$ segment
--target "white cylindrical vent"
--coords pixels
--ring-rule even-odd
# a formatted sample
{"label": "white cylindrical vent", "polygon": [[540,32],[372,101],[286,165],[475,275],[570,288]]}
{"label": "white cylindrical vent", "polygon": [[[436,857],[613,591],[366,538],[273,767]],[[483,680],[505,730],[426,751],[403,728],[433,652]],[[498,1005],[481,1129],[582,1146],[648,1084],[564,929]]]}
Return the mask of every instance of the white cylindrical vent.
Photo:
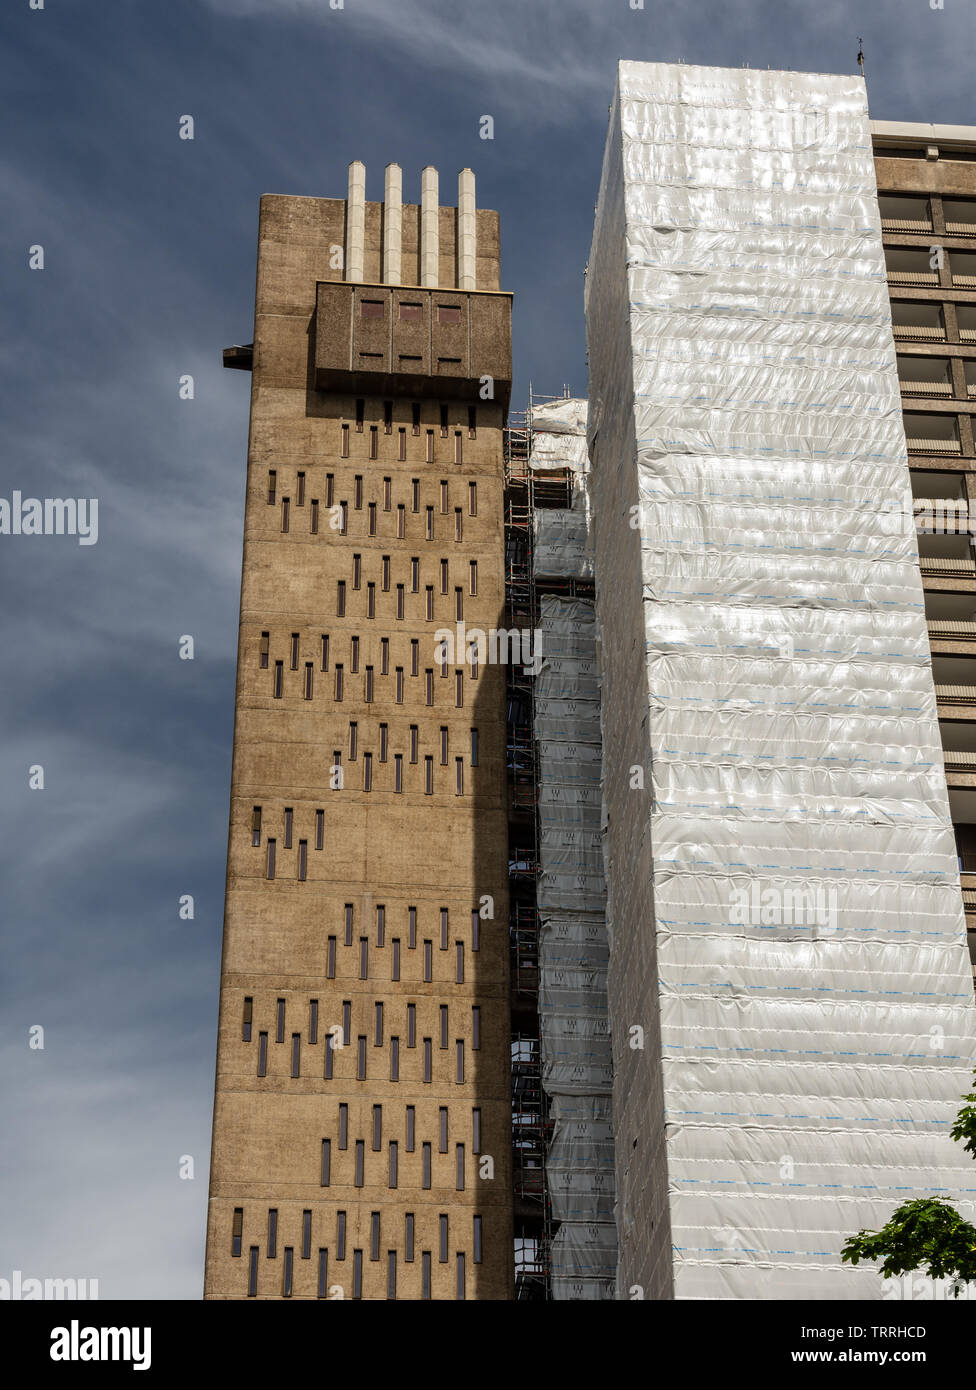
{"label": "white cylindrical vent", "polygon": [[438,171],[433,166],[427,166],[422,171],[421,194],[421,251],[420,260],[421,278],[420,282],[423,287],[437,287],[439,275],[439,188]]}
{"label": "white cylindrical vent", "polygon": [[477,263],[475,175],[468,167],[459,172],[457,213],[458,225],[458,259],[457,282],[459,289],[476,290]]}
{"label": "white cylindrical vent", "polygon": [[402,172],[399,164],[391,163],[386,167],[383,224],[383,281],[388,284],[398,284],[402,282]]}
{"label": "white cylindrical vent", "polygon": [[345,275],[348,281],[362,282],[364,278],[365,246],[365,165],[360,160],[349,164],[346,226]]}

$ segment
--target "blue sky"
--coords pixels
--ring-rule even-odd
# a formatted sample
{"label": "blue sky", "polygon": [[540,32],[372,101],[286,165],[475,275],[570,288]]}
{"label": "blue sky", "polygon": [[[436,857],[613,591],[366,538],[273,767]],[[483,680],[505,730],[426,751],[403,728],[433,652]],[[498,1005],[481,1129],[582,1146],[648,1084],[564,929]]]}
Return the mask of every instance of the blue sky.
{"label": "blue sky", "polygon": [[[6,138],[0,160],[0,237],[7,330],[2,339],[3,495],[99,497],[99,543],[83,548],[70,538],[0,536],[4,606],[3,869],[5,920],[0,951],[0,1063],[5,1103],[0,1139],[0,1276],[99,1277],[102,1297],[199,1298],[201,1290],[234,689],[249,376],[221,370],[221,348],[251,339],[258,197],[266,192],[343,197],[349,160],[366,160],[368,198],[380,199],[386,162],[403,165],[405,199],[417,202],[422,165],[440,168],[444,202],[462,165],[476,170],[479,204],[501,212],[503,287],[515,291],[516,408],[528,390],[586,392],[581,286],[617,58],[851,73],[862,34],[873,117],[976,125],[976,5],[967,0],[818,0],[643,0],[441,0],[256,0],[44,0],[7,0],[0,21],[0,88]],[[194,921],[178,919],[179,895],[195,896]],[[45,269],[28,270],[28,247],[44,245]],[[28,790],[28,767],[44,766],[45,790]],[[195,660],[178,660],[180,635],[194,635]],[[180,115],[194,116],[195,140],[178,139]],[[481,115],[494,116],[494,141],[478,139]],[[194,375],[195,399],[179,400],[181,375]],[[180,1156],[194,1157],[195,1179],[179,1179]],[[29,1028],[44,1027],[44,1050],[28,1048]]]}

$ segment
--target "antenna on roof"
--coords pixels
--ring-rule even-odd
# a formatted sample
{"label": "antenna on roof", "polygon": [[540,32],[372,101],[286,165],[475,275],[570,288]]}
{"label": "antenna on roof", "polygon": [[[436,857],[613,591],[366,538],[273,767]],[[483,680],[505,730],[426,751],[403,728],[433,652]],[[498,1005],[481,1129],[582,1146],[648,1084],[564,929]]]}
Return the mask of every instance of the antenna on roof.
{"label": "antenna on roof", "polygon": [[862,79],[865,75],[865,68],[863,48],[863,39],[858,35],[858,47],[857,62],[861,73]]}

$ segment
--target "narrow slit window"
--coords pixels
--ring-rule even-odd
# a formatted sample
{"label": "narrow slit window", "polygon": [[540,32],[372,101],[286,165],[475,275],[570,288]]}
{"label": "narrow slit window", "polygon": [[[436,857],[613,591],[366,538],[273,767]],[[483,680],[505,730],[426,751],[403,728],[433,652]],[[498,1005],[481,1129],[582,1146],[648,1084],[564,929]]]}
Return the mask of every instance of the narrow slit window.
{"label": "narrow slit window", "polygon": [[449,486],[447,480],[441,480],[440,485],[440,511],[445,514],[448,512],[449,502]]}
{"label": "narrow slit window", "polygon": [[464,983],[464,942],[458,941],[455,948],[456,952],[456,983]]}
{"label": "narrow slit window", "polygon": [[456,1252],[456,1278],[457,1280],[456,1291],[457,1300],[464,1301],[466,1297],[466,1265],[465,1254],[462,1252]]}
{"label": "narrow slit window", "polygon": [[445,1155],[448,1151],[448,1107],[439,1107],[439,1152]]}
{"label": "narrow slit window", "polygon": [[430,506],[425,508],[425,538],[429,541],[434,539],[434,508]]}
{"label": "narrow slit window", "polygon": [[412,431],[415,436],[419,436],[421,427],[421,404],[415,401],[412,405]]}
{"label": "narrow slit window", "polygon": [[267,842],[267,862],[266,875],[269,880],[275,879],[276,841],[274,838],[269,838]]}
{"label": "narrow slit window", "polygon": [[346,1256],[346,1236],[347,1220],[345,1211],[339,1211],[337,1214],[337,1225],[336,1256],[338,1260],[344,1260]]}
{"label": "narrow slit window", "polygon": [[415,1106],[409,1104],[406,1109],[405,1144],[406,1150],[411,1153],[415,1151],[416,1126],[415,1117]]}
{"label": "narrow slit window", "polygon": [[393,1082],[399,1082],[399,1038],[395,1036],[391,1036],[391,1043],[390,1080]]}
{"label": "narrow slit window", "polygon": [[423,944],[423,978],[425,982],[432,982],[432,942],[426,939]]}
{"label": "narrow slit window", "polygon": [[384,1006],[382,1001],[376,1001],[374,1007],[375,1016],[374,1039],[374,1046],[380,1047],[383,1043],[384,1029]]}
{"label": "narrow slit window", "polygon": [[346,581],[342,580],[337,580],[337,616],[341,617],[345,616],[346,608]]}
{"label": "narrow slit window", "polygon": [[276,1258],[276,1247],[277,1235],[278,1213],[277,1209],[271,1208],[268,1213],[267,1257],[270,1259]]}
{"label": "narrow slit window", "polygon": [[403,504],[398,504],[397,509],[396,535],[398,539],[403,539],[405,535],[405,508]]}
{"label": "narrow slit window", "polygon": [[406,461],[406,430],[403,426],[398,428],[398,461]]}
{"label": "narrow slit window", "polygon": [[461,508],[455,508],[454,517],[455,517],[454,538],[455,542],[460,542],[463,538],[463,516]]}
{"label": "narrow slit window", "polygon": [[363,1188],[364,1182],[365,1141],[358,1139],[355,1143],[355,1159],[354,1186],[358,1188]]}
{"label": "narrow slit window", "polygon": [[465,1189],[465,1151],[463,1143],[456,1145],[456,1191],[462,1191]]}
{"label": "narrow slit window", "polygon": [[388,476],[383,478],[383,507],[384,511],[389,512],[392,506],[392,478]]}
{"label": "narrow slit window", "polygon": [[341,663],[336,663],[334,673],[334,698],[336,702],[342,702],[343,698],[343,680],[344,668]]}
{"label": "narrow slit window", "polygon": [[439,1262],[446,1263],[448,1259],[449,1233],[449,1219],[447,1214],[441,1213],[438,1218],[439,1234]]}
{"label": "narrow slit window", "polygon": [[468,514],[473,517],[477,515],[477,484],[474,480],[468,483]]}
{"label": "narrow slit window", "polygon": [[322,850],[324,846],[324,809],[317,809],[315,815],[315,846],[316,850]]}
{"label": "narrow slit window", "polygon": [[379,747],[378,758],[381,763],[387,762],[388,758],[388,725],[382,722],[379,727]]}
{"label": "narrow slit window", "polygon": [[338,1143],[338,1147],[340,1151],[345,1151],[348,1147],[348,1103],[340,1103],[339,1108]]}
{"label": "narrow slit window", "polygon": [[449,1020],[449,1014],[448,1005],[442,1004],[439,1009],[440,1021],[440,1048],[445,1050],[448,1046]]}
{"label": "narrow slit window", "polygon": [[[345,943],[347,946],[352,944],[352,940],[354,925],[354,909],[352,904],[344,904],[344,917]],[[347,1044],[349,1040],[347,1034],[345,1041]]]}
{"label": "narrow slit window", "polygon": [[376,1152],[380,1151],[382,1147],[382,1105],[378,1104],[374,1104],[372,1108],[372,1150]]}
{"label": "narrow slit window", "polygon": [[407,1046],[413,1049],[416,1045],[416,1003],[408,1003],[407,1008]]}
{"label": "narrow slit window", "polygon": [[394,1250],[389,1250],[387,1254],[387,1299],[391,1301],[396,1300],[397,1252]]}
{"label": "narrow slit window", "polygon": [[434,463],[434,430],[428,429],[426,433],[426,463]]}
{"label": "narrow slit window", "polygon": [[360,979],[364,980],[368,978],[368,937],[364,936],[360,938]]}
{"label": "narrow slit window", "polygon": [[417,908],[412,906],[408,908],[408,948],[413,950],[416,946],[417,916]]}
{"label": "narrow slit window", "polygon": [[399,981],[401,968],[400,951],[401,944],[399,938],[394,938],[391,943],[392,947],[392,955],[391,978],[394,981]]}
{"label": "narrow slit window", "polygon": [[243,1008],[242,1031],[242,1040],[245,1042],[250,1042],[252,1037],[253,1006],[253,997],[248,996],[244,998]]}
{"label": "narrow slit window", "polygon": [[[428,755],[424,758],[425,770],[425,795],[433,795],[434,788],[433,783],[433,757]],[[432,701],[427,702],[432,704]]]}
{"label": "narrow slit window", "polygon": [[310,999],[309,1004],[309,1045],[316,1045],[318,1040],[318,999]]}
{"label": "narrow slit window", "polygon": [[480,1107],[474,1107],[472,1111],[472,1152],[479,1155],[482,1151],[481,1137],[482,1133],[482,1113]]}
{"label": "narrow slit window", "polygon": [[353,1297],[356,1301],[362,1298],[362,1251],[357,1249],[353,1253]]}
{"label": "narrow slit window", "polygon": [[333,935],[328,936],[327,951],[327,978],[331,979],[335,979],[336,970],[337,938]]}
{"label": "narrow slit window", "polygon": [[283,688],[283,661],[275,661],[273,688],[273,697],[277,699],[282,698]]}
{"label": "narrow slit window", "polygon": [[424,1084],[432,1084],[432,1039],[428,1038],[423,1038],[423,1080]]}
{"label": "narrow slit window", "polygon": [[381,585],[383,592],[388,592],[390,588],[390,555],[383,555],[381,563]]}
{"label": "narrow slit window", "polygon": [[470,1242],[475,1247],[471,1251],[471,1256],[474,1260],[474,1265],[480,1265],[484,1248],[484,1236],[482,1236],[482,1221],[481,1216],[475,1216],[474,1221],[474,1240]]}
{"label": "narrow slit window", "polygon": [[405,611],[405,586],[402,584],[397,584],[396,589],[396,618],[401,621],[404,617]]}
{"label": "narrow slit window", "polygon": [[261,635],[259,658],[259,663],[260,669],[267,669],[269,664],[269,653],[270,633],[264,630]]}
{"label": "narrow slit window", "polygon": [[425,669],[425,705],[432,706],[434,702],[434,676],[433,669]]}
{"label": "narrow slit window", "polygon": [[349,457],[349,424],[341,424],[340,455],[343,459]]}
{"label": "narrow slit window", "polygon": [[318,1266],[317,1297],[326,1299],[328,1292],[328,1248],[320,1248],[318,1252]]}
{"label": "narrow slit window", "polygon": [[248,1296],[253,1297],[257,1295],[258,1266],[259,1246],[251,1246],[249,1250]]}
{"label": "narrow slit window", "polygon": [[326,476],[326,491],[325,506],[332,508],[334,501],[334,474],[328,473]]}
{"label": "narrow slit window", "polygon": [[463,795],[464,789],[463,764],[463,759],[459,757],[455,758],[456,774],[456,795],[460,796]]}
{"label": "narrow slit window", "polygon": [[286,1002],[284,998],[278,998],[276,1002],[276,1043],[283,1043],[285,1034],[286,1016]]}
{"label": "narrow slit window", "polygon": [[260,847],[261,839],[261,825],[262,809],[259,805],[252,808],[252,838],[251,842],[253,847]]}
{"label": "narrow slit window", "polygon": [[319,533],[319,499],[313,498],[310,502],[310,533],[314,535]]}
{"label": "narrow slit window", "polygon": [[267,1077],[268,1032],[259,1032],[258,1062],[257,1067],[257,1075],[260,1077]]}
{"label": "narrow slit window", "polygon": [[366,1080],[366,1036],[360,1035],[357,1041],[357,1080]]}
{"label": "narrow slit window", "polygon": [[326,672],[329,668],[329,637],[326,633],[321,636],[321,670]]}
{"label": "narrow slit window", "polygon": [[291,1076],[294,1079],[300,1077],[300,1061],[301,1035],[298,1033],[293,1033],[292,1039]]}
{"label": "narrow slit window", "polygon": [[449,731],[447,726],[440,726],[440,762],[442,766],[446,766],[448,761]]}
{"label": "narrow slit window", "polygon": [[394,793],[402,793],[403,787],[403,758],[401,754],[394,755]]}
{"label": "narrow slit window", "polygon": [[459,1038],[456,1042],[456,1084],[464,1084],[464,1040]]}
{"label": "narrow slit window", "polygon": [[402,704],[404,700],[404,671],[403,667],[397,666],[395,673],[395,704]]}
{"label": "narrow slit window", "polygon": [[442,438],[447,438],[449,429],[449,416],[448,407],[445,403],[440,406],[440,432]]}
{"label": "narrow slit window", "polygon": [[362,432],[364,423],[365,409],[365,399],[356,399],[355,410],[356,432]]}
{"label": "narrow slit window", "polygon": [[314,679],[312,662],[305,662],[305,669],[304,694],[304,699],[309,702],[313,697],[313,681]]}
{"label": "narrow slit window", "polygon": [[300,507],[304,505],[305,499],[306,473],[298,470],[297,477],[296,506]]}
{"label": "narrow slit window", "polygon": [[415,725],[411,725],[409,730],[410,734],[410,763],[417,763],[418,759],[419,735],[419,726]]}
{"label": "narrow slit window", "polygon": [[290,499],[283,496],[281,506],[281,531],[286,534],[289,530],[290,512]]}
{"label": "narrow slit window", "polygon": [[381,639],[380,647],[381,651],[381,675],[388,675],[389,671],[389,658],[390,644],[389,639],[385,637]]}
{"label": "narrow slit window", "polygon": [[243,1208],[235,1208],[233,1216],[232,1237],[232,1257],[240,1257],[242,1253],[243,1215]]}
{"label": "narrow slit window", "polygon": [[459,430],[454,432],[454,464],[461,465],[463,461],[463,453],[462,432]]}
{"label": "narrow slit window", "polygon": [[284,1252],[282,1293],[284,1297],[291,1297],[293,1290],[293,1247],[285,1247]]}
{"label": "narrow slit window", "polygon": [[291,849],[292,845],[293,823],[294,815],[292,807],[286,807],[284,810],[284,826],[283,847],[286,849]]}
{"label": "narrow slit window", "polygon": [[363,475],[354,475],[354,510],[361,510],[363,502]]}
{"label": "narrow slit window", "polygon": [[374,461],[378,455],[378,427],[374,425],[370,427],[369,444],[369,458]]}
{"label": "narrow slit window", "polygon": [[302,1240],[301,1255],[303,1259],[309,1259],[311,1254],[311,1222],[312,1214],[310,1209],[303,1210],[302,1229]]}
{"label": "narrow slit window", "polygon": [[479,737],[477,728],[471,728],[470,733],[470,763],[473,768],[479,765]]}
{"label": "narrow slit window", "polygon": [[429,1251],[424,1251],[422,1254],[422,1300],[426,1301],[431,1299],[431,1255]]}
{"label": "narrow slit window", "polygon": [[268,477],[268,505],[274,505],[276,500],[276,492],[277,474],[276,470],[269,470]]}
{"label": "narrow slit window", "polygon": [[367,534],[372,537],[376,535],[377,531],[377,507],[376,503],[372,501],[368,503],[367,512]]}
{"label": "narrow slit window", "polygon": [[298,848],[298,871],[297,875],[299,881],[306,881],[307,877],[307,857],[308,841],[300,838]]}
{"label": "narrow slit window", "polygon": [[366,615],[368,619],[374,619],[376,610],[376,587],[375,582],[370,581],[367,585],[367,604]]}
{"label": "narrow slit window", "polygon": [[431,1171],[432,1165],[431,1146],[430,1142],[422,1142],[422,1186],[424,1190],[431,1190]]}

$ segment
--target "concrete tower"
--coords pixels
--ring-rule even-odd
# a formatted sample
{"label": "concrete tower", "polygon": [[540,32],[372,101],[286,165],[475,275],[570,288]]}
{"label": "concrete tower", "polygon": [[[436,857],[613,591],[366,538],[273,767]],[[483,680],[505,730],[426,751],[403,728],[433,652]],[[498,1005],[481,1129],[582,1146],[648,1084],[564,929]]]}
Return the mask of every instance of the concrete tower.
{"label": "concrete tower", "polygon": [[206,1298],[509,1298],[512,1293],[505,728],[503,667],[473,661],[477,647],[437,640],[441,629],[503,627],[502,433],[511,379],[510,296],[499,290],[498,214],[476,208],[473,174],[459,174],[457,208],[440,206],[437,170],[423,170],[421,204],[403,204],[400,167],[387,168],[384,203],[366,201],[364,165],[351,164],[347,199],[266,196],[261,200],[253,347],[227,349],[224,364],[253,370],[234,746],[205,1289]]}

